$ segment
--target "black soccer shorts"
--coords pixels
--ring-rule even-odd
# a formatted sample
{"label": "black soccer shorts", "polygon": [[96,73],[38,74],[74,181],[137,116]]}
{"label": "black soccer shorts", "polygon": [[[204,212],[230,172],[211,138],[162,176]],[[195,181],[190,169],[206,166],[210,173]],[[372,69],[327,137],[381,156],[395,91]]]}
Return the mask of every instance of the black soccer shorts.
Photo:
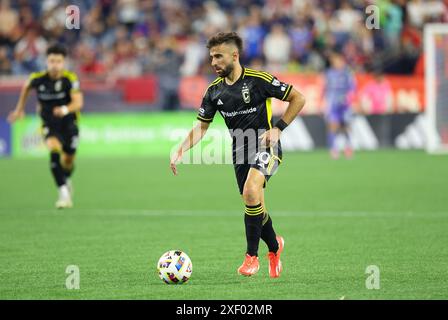
{"label": "black soccer shorts", "polygon": [[75,154],[78,146],[79,140],[79,129],[75,121],[62,121],[60,122],[43,122],[42,127],[42,133],[45,140],[51,137],[56,137],[60,141],[62,145],[62,149],[64,153],[71,155]]}
{"label": "black soccer shorts", "polygon": [[267,181],[277,172],[278,168],[282,161],[282,155],[281,148],[269,148],[263,150],[259,152],[255,155],[253,160],[249,163],[239,164],[234,164],[234,168],[237,182],[239,188],[240,194],[243,194],[244,187],[250,168],[254,168],[258,170],[263,174],[265,178],[265,182],[263,186],[265,188]]}

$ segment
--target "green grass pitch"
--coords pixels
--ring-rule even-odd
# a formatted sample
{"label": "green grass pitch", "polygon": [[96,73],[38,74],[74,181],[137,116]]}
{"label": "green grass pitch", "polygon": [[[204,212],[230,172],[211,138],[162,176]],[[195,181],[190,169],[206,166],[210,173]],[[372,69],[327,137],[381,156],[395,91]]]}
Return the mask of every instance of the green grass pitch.
{"label": "green grass pitch", "polygon": [[[280,279],[270,279],[268,275],[265,244],[260,242],[261,271],[250,279],[239,276],[236,271],[243,259],[245,248],[243,208],[237,189],[232,165],[180,165],[178,178],[171,175],[167,159],[151,158],[78,159],[75,175],[75,208],[64,211],[53,210],[56,193],[48,168],[48,159],[0,159],[0,299],[341,299],[448,299],[448,158],[443,156],[429,156],[422,152],[379,151],[358,153],[353,160],[331,161],[325,151],[309,153],[286,154],[279,172],[269,182],[266,194],[267,205],[277,232],[285,237],[286,244],[283,259],[284,271]],[[157,277],[156,263],[161,254],[170,249],[185,250],[193,261],[193,274],[191,280],[183,286],[166,285]],[[78,265],[80,270],[80,290],[67,290],[65,286],[67,265]],[[380,270],[380,290],[367,290],[365,268],[376,264]]]}

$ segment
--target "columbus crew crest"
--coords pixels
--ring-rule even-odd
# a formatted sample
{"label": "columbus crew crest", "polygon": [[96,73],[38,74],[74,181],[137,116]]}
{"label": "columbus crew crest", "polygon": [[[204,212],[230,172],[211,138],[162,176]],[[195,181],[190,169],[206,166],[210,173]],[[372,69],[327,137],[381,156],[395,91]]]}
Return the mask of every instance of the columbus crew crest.
{"label": "columbus crew crest", "polygon": [[245,103],[250,103],[250,94],[249,89],[246,84],[247,83],[244,83],[242,89],[242,93],[243,99]]}
{"label": "columbus crew crest", "polygon": [[62,87],[62,82],[63,81],[59,80],[55,82],[54,89],[56,92],[61,91]]}

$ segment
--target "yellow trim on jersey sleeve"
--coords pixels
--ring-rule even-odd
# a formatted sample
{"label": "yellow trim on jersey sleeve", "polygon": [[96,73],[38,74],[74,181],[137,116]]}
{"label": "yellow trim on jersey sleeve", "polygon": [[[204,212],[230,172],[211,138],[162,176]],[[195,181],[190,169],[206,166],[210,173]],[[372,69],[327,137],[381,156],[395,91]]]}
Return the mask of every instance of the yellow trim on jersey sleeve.
{"label": "yellow trim on jersey sleeve", "polygon": [[[218,77],[209,85],[205,91],[204,95],[203,96],[205,97],[210,87],[211,87],[220,83],[225,79],[221,77]],[[197,115],[197,119],[204,122],[212,122],[213,120],[213,118],[206,118],[202,117],[199,115]]]}
{"label": "yellow trim on jersey sleeve", "polygon": [[197,114],[197,119],[201,121],[208,122],[212,122],[213,118],[205,118],[198,115]]}
{"label": "yellow trim on jersey sleeve", "polygon": [[253,73],[258,73],[263,75],[272,80],[273,80],[274,77],[270,74],[268,72],[255,70],[253,69],[247,68],[246,70]]}
{"label": "yellow trim on jersey sleeve", "polygon": [[68,70],[64,70],[63,73],[63,77],[67,78],[72,84],[77,82],[78,84],[78,88],[73,88],[69,91],[72,92],[79,92],[81,91],[79,87],[79,80],[77,74],[73,72]]}
{"label": "yellow trim on jersey sleeve", "polygon": [[292,88],[292,85],[288,85],[288,88],[287,88],[285,93],[281,100],[282,100],[284,101],[288,96]]}
{"label": "yellow trim on jersey sleeve", "polygon": [[73,72],[68,70],[64,70],[63,73],[63,77],[65,77],[69,79],[71,83],[72,82],[79,81],[77,76],[76,73]]}
{"label": "yellow trim on jersey sleeve", "polygon": [[207,87],[207,89],[205,91],[203,96],[205,96],[209,88],[213,86],[218,84],[224,80],[225,79],[220,77],[216,79]]}
{"label": "yellow trim on jersey sleeve", "polygon": [[273,78],[269,78],[269,77],[261,73],[255,73],[251,71],[247,71],[245,74],[249,76],[253,76],[256,77],[261,78],[270,83],[272,82]]}
{"label": "yellow trim on jersey sleeve", "polygon": [[208,86],[208,87],[207,89],[213,86],[218,84],[224,80],[225,79],[220,77],[216,79]]}
{"label": "yellow trim on jersey sleeve", "polygon": [[44,76],[46,75],[47,71],[41,71],[37,72],[32,72],[29,77],[29,80],[33,80]]}

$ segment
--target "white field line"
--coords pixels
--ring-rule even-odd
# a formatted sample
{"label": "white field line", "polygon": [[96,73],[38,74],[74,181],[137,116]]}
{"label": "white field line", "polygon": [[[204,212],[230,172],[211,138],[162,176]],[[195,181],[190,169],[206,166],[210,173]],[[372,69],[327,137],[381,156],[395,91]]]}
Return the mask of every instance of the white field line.
{"label": "white field line", "polygon": [[[112,216],[159,216],[180,217],[184,216],[213,217],[238,216],[242,216],[245,211],[229,210],[171,210],[162,209],[158,210],[148,209],[78,209],[62,210],[51,209],[47,210],[36,210],[35,213],[39,215],[73,215]],[[390,211],[392,212],[378,211],[369,212],[365,211],[300,211],[268,210],[271,215],[277,217],[369,217],[388,218],[392,217],[396,218],[417,217],[440,218],[448,218],[448,212],[427,212],[429,213],[407,211],[409,212]],[[6,209],[0,209],[0,214]],[[14,210],[6,210],[10,212]]]}

